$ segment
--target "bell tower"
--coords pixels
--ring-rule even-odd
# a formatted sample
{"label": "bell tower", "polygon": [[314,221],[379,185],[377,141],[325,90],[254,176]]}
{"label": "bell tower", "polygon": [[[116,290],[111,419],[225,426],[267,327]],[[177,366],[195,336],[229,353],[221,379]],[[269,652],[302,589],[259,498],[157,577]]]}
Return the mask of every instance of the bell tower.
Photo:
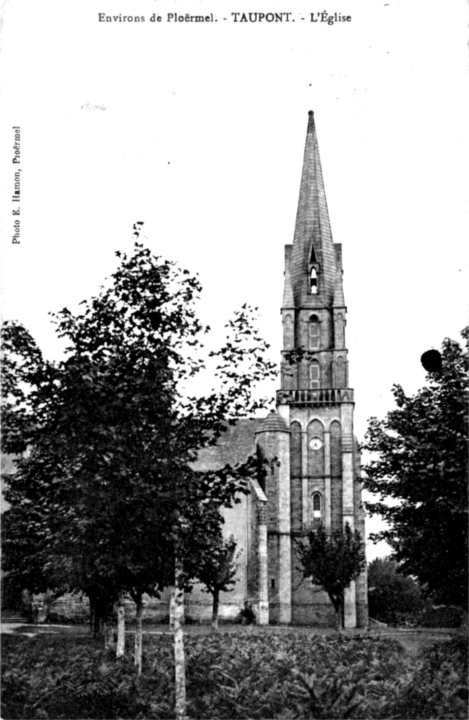
{"label": "bell tower", "polygon": [[[327,531],[343,527],[346,523],[364,533],[364,513],[361,503],[358,448],[353,429],[354,395],[349,385],[348,358],[345,336],[346,314],[342,280],[342,246],[333,242],[326,200],[313,111],[309,116],[293,245],[285,246],[285,281],[282,307],[283,345],[281,368],[281,388],[277,393],[277,411],[289,431],[290,531],[292,536],[300,537],[322,522]],[[324,593],[312,593],[310,584],[301,580],[295,569],[297,563],[292,542],[291,584],[292,623],[330,624],[330,603]],[[345,592],[344,627],[366,626],[366,575]]]}

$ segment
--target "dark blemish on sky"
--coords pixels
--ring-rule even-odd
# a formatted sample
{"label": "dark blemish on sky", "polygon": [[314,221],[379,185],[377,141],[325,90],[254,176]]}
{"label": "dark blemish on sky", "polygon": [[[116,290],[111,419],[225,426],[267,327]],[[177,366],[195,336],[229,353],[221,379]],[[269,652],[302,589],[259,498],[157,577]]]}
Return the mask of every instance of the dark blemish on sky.
{"label": "dark blemish on sky", "polygon": [[423,353],[421,357],[421,362],[425,370],[430,373],[435,372],[441,371],[442,367],[442,359],[439,350],[432,349]]}

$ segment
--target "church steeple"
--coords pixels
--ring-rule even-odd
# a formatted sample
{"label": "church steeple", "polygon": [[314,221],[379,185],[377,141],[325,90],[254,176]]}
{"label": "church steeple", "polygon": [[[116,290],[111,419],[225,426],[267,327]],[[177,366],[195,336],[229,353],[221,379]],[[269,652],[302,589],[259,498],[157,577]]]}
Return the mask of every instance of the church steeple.
{"label": "church steeple", "polygon": [[332,304],[336,283],[336,259],[329,218],[314,118],[314,113],[310,111],[309,116],[296,221],[293,246],[291,251],[290,272],[293,293],[296,307],[326,305]]}
{"label": "church steeple", "polygon": [[[288,436],[284,431],[278,433],[277,445],[270,455],[278,457],[283,468],[289,463],[289,501],[291,536],[305,535],[320,524],[329,532],[342,528],[347,524],[364,534],[364,518],[360,505],[360,481],[353,422],[354,394],[349,382],[347,345],[345,336],[346,312],[342,280],[342,258],[341,245],[333,243],[313,112],[309,116],[293,244],[285,247],[285,284],[282,309],[283,336],[284,340],[281,367],[281,388],[277,393],[277,411],[289,430],[289,458],[285,449]],[[294,565],[289,566],[288,530],[272,521],[268,527],[272,617],[278,621],[287,590],[291,583],[291,622],[327,623],[328,600],[311,600],[310,592],[301,582],[301,576]],[[344,604],[344,623],[346,627],[367,625],[366,579],[365,574],[346,590]],[[278,506],[278,518],[288,505],[288,490],[286,482],[282,484],[279,477],[271,487],[270,496]],[[278,598],[272,594],[278,584]]]}
{"label": "church steeple", "polygon": [[[293,244],[285,247],[285,280],[282,310],[284,338],[282,370],[282,390],[303,391],[317,391],[342,389],[348,387],[348,364],[345,340],[346,311],[342,281],[342,254],[340,245],[333,243],[322,173],[314,116],[311,110],[309,115]],[[305,353],[302,360],[292,366],[290,357],[292,349],[302,349]],[[333,393],[334,398],[339,397],[342,393]]]}

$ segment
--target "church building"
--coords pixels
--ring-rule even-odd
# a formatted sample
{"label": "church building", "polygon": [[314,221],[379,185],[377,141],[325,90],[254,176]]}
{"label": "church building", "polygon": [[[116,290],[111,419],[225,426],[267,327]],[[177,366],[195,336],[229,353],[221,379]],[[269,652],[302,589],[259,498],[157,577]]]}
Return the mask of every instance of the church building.
{"label": "church building", "polygon": [[[238,565],[238,580],[233,591],[221,597],[220,617],[233,617],[247,601],[254,610],[259,624],[302,624],[324,626],[333,625],[333,609],[327,595],[302,578],[293,542],[321,524],[328,530],[340,529],[347,523],[364,536],[364,511],[361,501],[360,460],[353,426],[354,394],[348,379],[348,354],[345,335],[346,309],[343,290],[342,247],[333,242],[319,154],[314,115],[310,111],[308,124],[293,245],[286,245],[283,301],[281,311],[283,330],[283,346],[279,389],[276,398],[276,409],[264,420],[246,420],[229,429],[218,446],[202,452],[199,466],[207,468],[241,461],[255,449],[267,462],[267,476],[261,481],[252,480],[249,495],[242,497],[239,505],[225,511],[225,533],[234,535],[242,552]],[[344,627],[363,627],[368,624],[366,572],[345,592]],[[196,591],[187,596],[187,615],[209,618],[209,598]]]}

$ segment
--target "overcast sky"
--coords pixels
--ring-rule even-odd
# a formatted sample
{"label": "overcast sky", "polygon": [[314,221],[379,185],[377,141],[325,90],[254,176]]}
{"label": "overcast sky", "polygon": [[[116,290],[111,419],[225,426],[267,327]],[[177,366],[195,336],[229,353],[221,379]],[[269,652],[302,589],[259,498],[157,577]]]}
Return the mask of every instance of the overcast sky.
{"label": "overcast sky", "polygon": [[[436,0],[303,2],[224,0],[83,0],[74,4],[56,0],[15,0],[4,3],[1,160],[2,254],[2,316],[22,321],[50,359],[61,355],[47,314],[91,296],[115,266],[114,250],[132,249],[132,223],[143,220],[145,241],[155,252],[198,272],[205,292],[200,314],[213,326],[222,325],[234,308],[245,302],[260,307],[263,334],[273,345],[273,358],[279,359],[281,338],[280,309],[283,286],[283,247],[293,239],[308,110],[314,111],[334,242],[342,243],[351,386],[355,388],[357,436],[362,440],[369,416],[381,416],[392,407],[391,385],[398,382],[411,394],[426,381],[419,355],[448,336],[456,338],[468,319],[468,189],[469,105],[467,67],[467,6],[463,0],[447,4]],[[232,12],[292,12],[289,23],[234,23]],[[21,167],[20,245],[12,245],[14,172]],[[168,13],[214,14],[218,22],[203,24],[166,21]],[[351,22],[310,22],[310,15],[325,11],[352,16]],[[145,16],[146,22],[98,22],[99,13]],[[21,165],[13,165],[14,125],[21,128]],[[154,12],[162,16],[162,23],[148,22]]]}

